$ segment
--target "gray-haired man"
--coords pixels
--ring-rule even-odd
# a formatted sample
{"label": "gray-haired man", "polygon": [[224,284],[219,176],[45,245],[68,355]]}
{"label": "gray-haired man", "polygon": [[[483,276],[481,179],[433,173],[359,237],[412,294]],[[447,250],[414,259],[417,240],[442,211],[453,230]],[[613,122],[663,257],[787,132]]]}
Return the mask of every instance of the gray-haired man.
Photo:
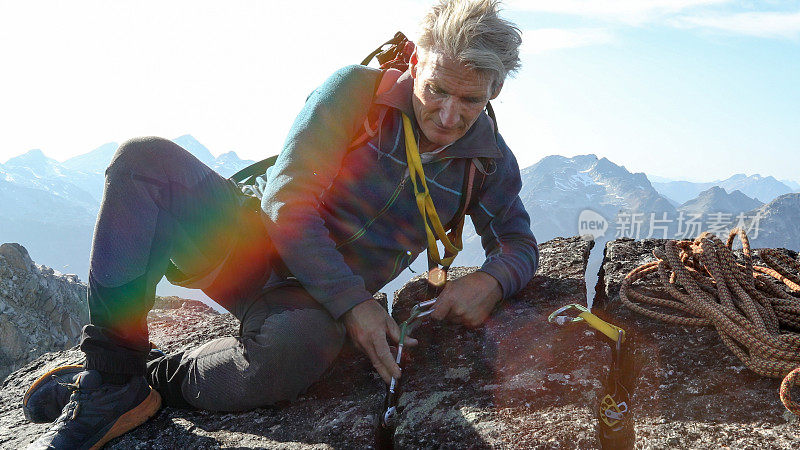
{"label": "gray-haired man", "polygon": [[[81,347],[87,358],[83,368],[57,369],[56,375],[74,379],[71,388],[41,378],[25,396],[25,410],[28,417],[53,421],[54,411],[63,410],[51,430],[34,443],[35,448],[94,448],[144,422],[164,403],[224,411],[245,410],[296,398],[331,365],[347,336],[365,352],[384,381],[401,375],[388,346],[399,339],[398,325],[371,297],[426,248],[426,233],[408,177],[404,140],[403,116],[409,117],[437,212],[443,224],[456,216],[467,166],[475,157],[492,160],[479,194],[468,210],[488,257],[479,271],[447,284],[439,296],[432,317],[473,326],[482,324],[499,301],[514,294],[531,279],[539,259],[528,216],[518,196],[521,183],[517,162],[483,110],[500,92],[506,75],[518,68],[519,31],[497,16],[497,3],[490,0],[442,1],[427,15],[411,66],[386,92],[373,96],[381,71],[352,65],[337,72],[311,95],[296,120],[277,162],[247,192],[260,200],[260,204],[176,145],[160,138],[140,138],[123,143],[108,169],[106,191],[95,231],[89,281],[91,324],[86,326]],[[241,336],[220,338],[185,353],[163,356],[146,363],[149,347],[145,317],[153,302],[155,285],[165,273],[172,283],[202,289],[242,321]],[[386,112],[377,133],[353,149],[353,136],[363,131],[365,113],[374,105],[382,105]]]}

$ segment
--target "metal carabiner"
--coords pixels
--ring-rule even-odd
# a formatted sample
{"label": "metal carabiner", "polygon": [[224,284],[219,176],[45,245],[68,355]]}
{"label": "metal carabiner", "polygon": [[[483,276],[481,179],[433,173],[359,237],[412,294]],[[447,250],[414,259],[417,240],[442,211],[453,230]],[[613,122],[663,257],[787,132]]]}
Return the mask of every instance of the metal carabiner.
{"label": "metal carabiner", "polygon": [[[400,326],[401,330],[395,363],[402,368],[401,361],[405,338],[423,319],[434,311],[433,307],[438,298],[435,298],[416,304],[411,310],[409,317]],[[384,412],[381,418],[380,425],[386,428],[391,428],[395,426],[395,421],[397,413],[397,395],[398,381],[393,376],[387,388],[384,405]]]}
{"label": "metal carabiner", "polygon": [[[407,333],[409,333],[422,321],[420,320],[434,311],[433,307],[437,300],[437,298],[433,298],[433,299],[418,303],[411,310],[409,318],[400,325],[407,328]],[[404,342],[400,342],[401,346]]]}
{"label": "metal carabiner", "polygon": [[582,312],[590,312],[589,309],[579,304],[571,304],[560,307],[548,316],[548,322],[563,326],[567,323],[572,323],[584,321],[583,317],[574,317],[566,315],[557,315],[573,308],[574,308]]}

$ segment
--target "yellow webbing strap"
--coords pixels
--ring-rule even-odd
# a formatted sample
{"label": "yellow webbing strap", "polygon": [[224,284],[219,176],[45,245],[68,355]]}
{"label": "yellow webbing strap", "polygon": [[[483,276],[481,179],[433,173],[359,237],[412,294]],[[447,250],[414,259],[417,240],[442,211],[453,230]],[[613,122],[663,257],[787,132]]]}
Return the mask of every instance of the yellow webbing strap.
{"label": "yellow webbing strap", "polygon": [[[548,316],[548,321],[562,325],[569,322],[578,322],[585,321],[589,326],[602,333],[614,342],[620,341],[620,345],[625,339],[625,331],[621,328],[607,322],[592,314],[588,308],[578,304],[570,304],[560,308]],[[564,315],[558,315],[572,308],[579,310],[580,312],[576,317]]]}
{"label": "yellow webbing strap", "polygon": [[[463,248],[461,237],[463,222],[454,230],[452,243],[445,231],[436,211],[428,189],[418,148],[410,120],[406,115],[402,114],[405,135],[406,153],[409,170],[409,175],[413,184],[416,202],[422,216],[427,237],[429,255],[433,261],[448,268],[455,257]],[[439,251],[436,241],[437,236],[442,242],[447,253],[452,255],[444,258],[440,257]],[[422,187],[422,192],[419,188],[418,179]]]}
{"label": "yellow webbing strap", "polygon": [[582,312],[577,316],[584,319],[588,325],[604,334],[610,339],[615,342],[621,338],[624,343],[624,332],[621,328],[606,322],[590,312]]}

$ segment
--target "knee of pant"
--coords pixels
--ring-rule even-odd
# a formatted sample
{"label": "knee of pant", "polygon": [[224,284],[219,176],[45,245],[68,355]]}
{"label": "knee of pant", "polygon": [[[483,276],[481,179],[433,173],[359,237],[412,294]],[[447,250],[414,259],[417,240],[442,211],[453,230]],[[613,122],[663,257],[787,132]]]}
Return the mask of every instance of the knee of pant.
{"label": "knee of pant", "polygon": [[131,138],[121,144],[114,155],[106,171],[107,174],[122,171],[128,172],[132,170],[140,173],[143,169],[152,168],[168,154],[177,151],[181,149],[178,145],[167,139],[153,136]]}
{"label": "knee of pant", "polygon": [[258,345],[273,348],[272,354],[281,355],[279,364],[287,365],[291,364],[299,365],[308,360],[323,363],[327,366],[338,354],[344,342],[346,332],[343,325],[333,319],[327,311],[320,309],[305,308],[284,311],[266,318],[259,331],[252,339]]}
{"label": "knee of pant", "polygon": [[318,380],[336,358],[344,343],[345,331],[343,325],[333,320],[326,311],[314,309],[298,309],[276,314],[266,319],[259,333],[245,344],[250,363],[250,370],[247,376],[252,382],[247,384],[254,387],[253,397],[259,398],[262,405],[272,404],[279,401],[294,400],[312,384]]}
{"label": "knee of pant", "polygon": [[212,341],[184,355],[190,361],[190,367],[181,387],[182,394],[186,401],[197,408],[222,411],[241,411],[271,405],[281,401],[293,401],[322,375],[339,353],[344,341],[345,331],[343,325],[333,320],[326,311],[304,309],[288,311],[267,317],[258,335],[251,338],[223,338]]}

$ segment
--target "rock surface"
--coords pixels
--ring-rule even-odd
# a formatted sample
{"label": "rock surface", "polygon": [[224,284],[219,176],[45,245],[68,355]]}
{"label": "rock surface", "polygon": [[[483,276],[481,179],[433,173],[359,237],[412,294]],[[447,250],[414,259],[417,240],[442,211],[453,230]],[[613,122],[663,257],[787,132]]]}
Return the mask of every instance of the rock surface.
{"label": "rock surface", "polygon": [[[373,372],[367,359],[350,348],[346,348],[334,368],[295,403],[241,413],[222,413],[171,408],[164,408],[152,419],[131,432],[111,442],[106,448],[115,449],[231,448],[368,448],[373,441],[372,421],[382,398],[381,381]],[[229,313],[220,314],[200,302],[168,297],[157,301],[148,318],[151,340],[165,352],[177,351],[218,337],[237,335],[239,322]],[[25,421],[20,406],[22,396],[30,384],[42,374],[60,365],[82,363],[83,355],[76,347],[69,350],[45,354],[8,377],[0,389],[0,448],[22,448],[48,428],[48,424],[33,424]],[[377,300],[385,302],[385,295]]]}
{"label": "rock surface", "polygon": [[[592,243],[576,237],[568,239],[557,238],[540,245],[540,266],[534,279],[510,301],[502,304],[485,326],[472,330],[457,326],[431,322],[422,325],[412,334],[421,341],[418,347],[409,351],[399,403],[402,410],[395,437],[396,448],[424,448],[441,446],[445,448],[592,448],[597,447],[594,428],[595,393],[606,373],[601,363],[608,358],[608,348],[583,326],[561,327],[546,322],[548,315],[560,306],[572,303],[585,303],[586,293],[584,273]],[[399,292],[393,311],[398,322],[406,318],[409,310],[425,294],[425,280],[419,276]],[[449,278],[458,278],[475,269],[453,269],[448,274]]]}
{"label": "rock surface", "polygon": [[0,244],[0,381],[12,372],[43,353],[66,349],[78,344],[82,327],[88,322],[88,309],[86,301],[86,285],[80,283],[76,275],[63,275],[48,267],[35,265],[24,246],[13,243]]}
{"label": "rock surface", "polygon": [[[400,404],[403,408],[395,439],[395,448],[598,448],[595,429],[597,394],[606,377],[610,359],[609,345],[583,325],[556,326],[547,322],[547,315],[564,304],[585,302],[584,272],[592,242],[577,238],[555,239],[540,245],[540,268],[530,284],[509,301],[500,305],[484,328],[470,329],[428,321],[412,334],[421,341],[418,347],[407,351]],[[609,242],[601,282],[606,318],[625,326],[639,345],[634,353],[639,377],[631,401],[637,436],[636,448],[799,448],[800,427],[796,417],[784,412],[777,396],[778,380],[760,378],[749,373],[722,345],[711,330],[667,327],[621,308],[617,299],[619,282],[633,266],[646,262],[657,240]],[[384,387],[366,358],[347,346],[335,367],[295,403],[233,414],[165,408],[146,424],[111,442],[108,448],[372,448],[374,422],[380,409]],[[174,351],[218,337],[237,334],[238,322],[229,314],[219,314],[199,302],[171,297],[158,300],[148,317],[152,340],[165,351]],[[61,364],[81,362],[83,356],[76,348],[46,354],[7,377],[0,391],[0,448],[22,448],[48,427],[25,422],[19,404],[25,390],[37,376]],[[396,293],[393,314],[400,321],[424,293],[425,281],[418,277]],[[448,277],[457,278],[477,269],[453,268]]]}
{"label": "rock surface", "polygon": [[[634,373],[638,373],[631,399],[638,448],[800,448],[800,426],[797,418],[785,410],[778,397],[779,380],[761,377],[748,370],[726,347],[712,328],[682,326],[665,323],[631,312],[619,300],[619,288],[624,277],[638,265],[654,260],[652,249],[664,246],[664,240],[654,239],[638,241],[620,239],[607,243],[596,303],[604,309],[613,322],[626,329],[635,347],[633,351]],[[666,291],[652,282],[636,282],[635,287],[652,295],[666,295]],[[796,252],[786,251],[789,256],[796,258]],[[756,265],[761,260],[754,258]]]}

